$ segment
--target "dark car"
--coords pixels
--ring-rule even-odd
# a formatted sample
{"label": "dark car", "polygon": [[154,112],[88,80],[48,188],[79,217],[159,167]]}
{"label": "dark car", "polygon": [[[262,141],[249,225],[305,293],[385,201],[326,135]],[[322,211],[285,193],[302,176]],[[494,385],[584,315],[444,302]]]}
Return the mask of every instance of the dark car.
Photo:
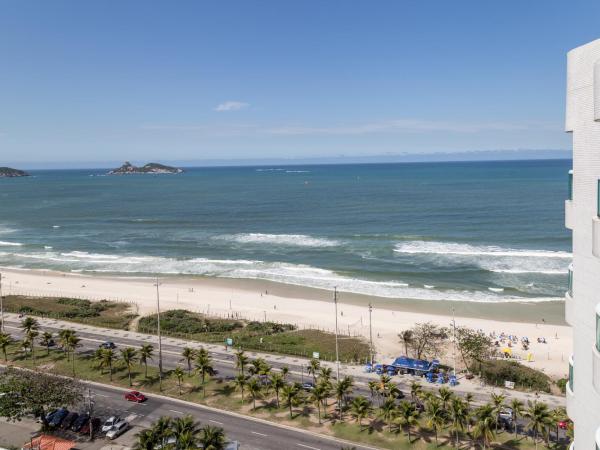
{"label": "dark car", "polygon": [[106,341],[99,345],[100,348],[107,349],[115,349],[116,347],[116,346],[113,342],[109,341]]}
{"label": "dark car", "polygon": [[65,430],[69,429],[73,423],[79,416],[79,414],[75,412],[70,412],[64,419],[61,424],[61,428]]}
{"label": "dark car", "polygon": [[401,399],[405,398],[405,394],[401,391],[399,389],[396,393],[396,397],[397,399]]}
{"label": "dark car", "polygon": [[305,391],[310,391],[314,390],[315,387],[313,383],[311,382],[306,382],[302,384],[302,389]]}
{"label": "dark car", "polygon": [[86,414],[82,414],[76,419],[71,427],[71,430],[75,432],[79,432],[84,425],[86,425],[89,421],[89,415]]}
{"label": "dark car", "polygon": [[100,432],[102,424],[101,420],[99,418],[95,417],[87,422],[79,431],[82,434],[86,435],[90,433],[90,427],[94,435]]}
{"label": "dark car", "polygon": [[66,408],[62,408],[53,413],[52,416],[48,422],[48,424],[52,427],[58,427],[67,416],[68,416],[69,412]]}

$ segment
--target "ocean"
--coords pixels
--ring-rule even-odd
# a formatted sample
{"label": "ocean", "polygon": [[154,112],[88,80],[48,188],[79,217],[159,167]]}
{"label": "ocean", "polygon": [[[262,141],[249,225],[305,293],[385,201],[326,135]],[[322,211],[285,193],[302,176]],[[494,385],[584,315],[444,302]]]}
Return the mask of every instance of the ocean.
{"label": "ocean", "polygon": [[151,175],[105,176],[106,170],[32,171],[32,178],[0,179],[0,266],[27,269],[45,269],[81,273],[127,276],[199,276],[256,279],[349,292],[390,298],[447,301],[506,302],[559,300],[565,292],[572,239],[564,226],[564,201],[567,195],[567,174],[572,162],[564,160],[531,161],[194,168],[181,175]]}

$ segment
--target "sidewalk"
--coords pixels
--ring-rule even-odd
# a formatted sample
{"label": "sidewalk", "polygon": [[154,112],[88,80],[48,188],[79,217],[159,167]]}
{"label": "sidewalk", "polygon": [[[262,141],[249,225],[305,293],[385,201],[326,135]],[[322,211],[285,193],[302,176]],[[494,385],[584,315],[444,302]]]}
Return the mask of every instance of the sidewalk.
{"label": "sidewalk", "polygon": [[[476,380],[469,380],[459,377],[460,384],[450,389],[461,394],[471,393],[477,396],[488,396],[492,393],[503,393],[510,398],[516,398],[524,402],[537,400],[545,402],[552,408],[566,406],[566,398],[543,393],[536,394],[482,385]],[[107,329],[71,322],[36,317],[41,325],[56,328],[68,328],[80,332],[101,335],[107,340],[117,340],[121,338],[136,340],[141,344],[150,343],[157,347],[158,343],[158,336],[123,330]],[[224,345],[204,343],[169,337],[162,337],[162,344],[174,346],[179,348],[188,347],[197,349],[202,347],[219,356],[230,355],[236,350],[232,349],[225,350]],[[256,358],[262,358],[272,364],[286,365],[292,367],[301,365],[308,366],[309,359],[301,357],[264,353],[253,351],[245,351],[248,356]],[[362,366],[340,364],[340,376],[348,375],[353,377],[358,385],[366,386],[369,380],[378,380],[379,376],[373,373],[365,373]],[[424,388],[438,389],[439,385],[430,384],[421,379],[408,375],[397,375],[392,378],[408,387],[415,379],[420,380]],[[19,324],[20,320],[17,314],[5,313],[5,321],[14,324]],[[335,375],[337,366],[335,362],[321,361],[321,366],[330,367]],[[300,376],[300,372],[290,371]],[[225,364],[231,362],[224,359]]]}

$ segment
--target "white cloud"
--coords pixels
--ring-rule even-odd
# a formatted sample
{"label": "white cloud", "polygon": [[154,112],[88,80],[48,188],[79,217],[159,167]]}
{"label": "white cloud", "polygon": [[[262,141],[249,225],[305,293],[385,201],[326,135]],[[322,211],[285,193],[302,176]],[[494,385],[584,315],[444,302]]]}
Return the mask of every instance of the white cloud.
{"label": "white cloud", "polygon": [[248,103],[237,101],[227,101],[217,105],[214,109],[214,110],[219,112],[232,111],[236,111],[244,109],[250,106]]}

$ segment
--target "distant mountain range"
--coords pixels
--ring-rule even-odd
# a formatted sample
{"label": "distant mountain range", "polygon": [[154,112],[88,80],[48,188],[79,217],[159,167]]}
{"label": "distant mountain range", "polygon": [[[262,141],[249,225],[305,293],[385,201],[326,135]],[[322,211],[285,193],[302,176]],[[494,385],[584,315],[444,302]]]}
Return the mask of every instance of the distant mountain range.
{"label": "distant mountain range", "polygon": [[20,170],[12,168],[6,167],[0,167],[0,177],[12,178],[15,177],[25,177],[30,175],[27,172]]}
{"label": "distant mountain range", "polygon": [[141,174],[179,174],[184,172],[183,169],[178,168],[165,165],[157,163],[149,163],[145,165],[140,167],[132,165],[130,162],[125,162],[123,165],[116,169],[110,170],[107,174],[114,175]]}

